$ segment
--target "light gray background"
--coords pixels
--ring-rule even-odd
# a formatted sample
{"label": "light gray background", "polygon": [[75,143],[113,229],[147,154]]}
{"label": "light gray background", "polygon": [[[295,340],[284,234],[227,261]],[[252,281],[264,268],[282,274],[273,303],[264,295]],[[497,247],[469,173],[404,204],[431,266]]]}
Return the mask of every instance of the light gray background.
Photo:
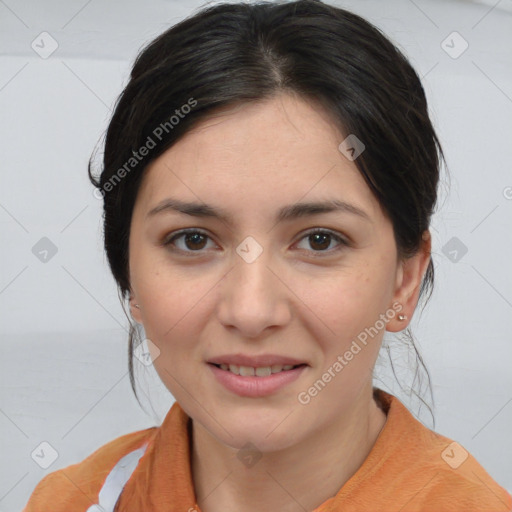
{"label": "light gray background", "polygon": [[[48,473],[82,460],[102,445],[121,435],[158,424],[174,401],[153,371],[137,363],[141,394],[148,414],[141,410],[130,390],[127,369],[127,322],[102,251],[101,226],[101,202],[95,198],[86,174],[87,160],[105,130],[115,100],[127,81],[130,65],[142,45],[204,3],[196,1],[72,1],[0,0],[0,155],[1,159],[0,220],[1,239],[0,268],[1,401],[0,412],[0,512],[20,511],[36,484]],[[439,208],[433,222],[433,255],[436,268],[436,290],[423,316],[415,315],[412,326],[433,381],[437,431],[464,445],[499,483],[512,492],[512,371],[512,335],[512,0],[482,2],[417,0],[335,2],[371,20],[402,48],[423,79],[433,120],[445,149],[452,180],[448,196],[443,178]],[[388,365],[377,384],[395,393],[414,413],[418,404],[395,384]],[[58,458],[45,470],[30,455],[45,440],[58,452]],[[42,263],[31,250],[45,236],[57,247],[57,254]],[[50,47],[50,39],[40,33],[47,31],[59,46],[46,60],[33,51],[31,44]],[[456,58],[464,43],[453,32],[457,31],[470,46]],[[454,243],[467,248],[466,254],[452,252]],[[430,416],[421,414],[421,419],[431,427]],[[412,380],[405,373],[402,382]]]}

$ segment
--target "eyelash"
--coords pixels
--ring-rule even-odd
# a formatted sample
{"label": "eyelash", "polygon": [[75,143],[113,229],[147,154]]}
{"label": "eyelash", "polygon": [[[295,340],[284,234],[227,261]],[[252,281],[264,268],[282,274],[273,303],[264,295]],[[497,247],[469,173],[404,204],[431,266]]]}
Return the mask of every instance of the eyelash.
{"label": "eyelash", "polygon": [[[345,239],[330,230],[321,228],[314,228],[303,235],[297,243],[301,242],[303,239],[315,234],[325,234],[329,235],[340,244],[338,247],[333,250],[315,251],[310,252],[317,253],[314,257],[324,257],[323,253],[327,253],[327,255],[331,255],[345,248],[350,246],[350,243]],[[194,257],[196,253],[201,254],[204,250],[192,251],[186,251],[171,246],[174,241],[188,234],[200,234],[210,239],[212,238],[205,232],[199,229],[193,228],[189,228],[178,232],[172,236],[165,239],[162,245],[169,248],[174,252],[179,252],[188,257]]]}

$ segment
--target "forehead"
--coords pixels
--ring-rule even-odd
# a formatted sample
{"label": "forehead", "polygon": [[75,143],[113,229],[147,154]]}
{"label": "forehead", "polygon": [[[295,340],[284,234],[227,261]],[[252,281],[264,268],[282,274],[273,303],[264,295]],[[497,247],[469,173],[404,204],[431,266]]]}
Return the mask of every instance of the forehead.
{"label": "forehead", "polygon": [[345,137],[335,126],[326,112],[319,106],[293,96],[281,95],[262,102],[227,107],[201,122],[147,167],[139,194],[144,210],[148,211],[169,195],[191,201],[222,205],[224,211],[253,211],[256,215],[260,211],[276,211],[277,206],[302,201],[312,201],[337,198],[365,209],[371,215],[378,214],[379,206],[354,162],[348,160],[337,148]]}

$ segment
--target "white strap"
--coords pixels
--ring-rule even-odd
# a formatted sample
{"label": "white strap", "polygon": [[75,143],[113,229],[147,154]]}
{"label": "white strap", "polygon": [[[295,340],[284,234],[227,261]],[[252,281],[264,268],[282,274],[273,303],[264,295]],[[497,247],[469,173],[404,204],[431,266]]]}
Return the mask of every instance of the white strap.
{"label": "white strap", "polygon": [[99,499],[98,504],[91,505],[86,512],[113,512],[120,495],[125,485],[131,476],[138,464],[139,460],[145,452],[148,444],[131,452],[121,458],[108,475],[102,488],[99,493]]}

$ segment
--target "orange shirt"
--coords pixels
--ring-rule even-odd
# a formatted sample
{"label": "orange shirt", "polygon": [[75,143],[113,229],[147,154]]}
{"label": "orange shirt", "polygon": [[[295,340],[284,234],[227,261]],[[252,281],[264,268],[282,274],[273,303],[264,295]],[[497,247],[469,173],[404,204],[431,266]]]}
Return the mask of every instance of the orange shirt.
{"label": "orange shirt", "polygon": [[[457,443],[429,429],[416,419],[398,399],[375,387],[375,394],[387,416],[387,420],[367,458],[356,472],[335,495],[317,507],[313,512],[366,512],[370,511],[421,512],[466,512],[477,511],[512,512],[512,496],[493,480],[473,456]],[[190,459],[191,424],[188,416],[176,401],[167,414],[161,426],[134,432],[120,437],[101,447],[81,462],[46,475],[35,488],[23,512],[84,512],[98,501],[100,490],[106,487],[106,478],[122,457],[144,446],[146,451],[126,476],[126,482],[115,507],[115,512],[201,512],[196,501],[191,474]]]}

